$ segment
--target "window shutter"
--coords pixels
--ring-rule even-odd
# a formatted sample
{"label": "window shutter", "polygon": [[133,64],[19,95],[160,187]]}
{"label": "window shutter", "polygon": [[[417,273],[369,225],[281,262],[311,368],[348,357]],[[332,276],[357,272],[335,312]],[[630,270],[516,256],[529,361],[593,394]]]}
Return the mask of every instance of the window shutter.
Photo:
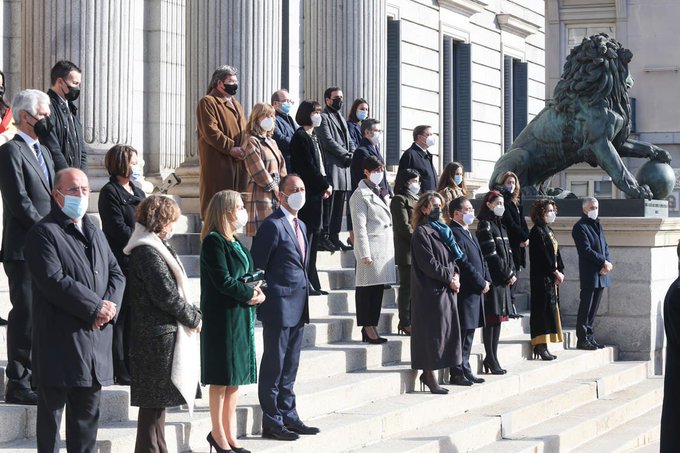
{"label": "window shutter", "polygon": [[508,151],[514,139],[513,132],[513,58],[509,56],[504,56],[504,64],[503,71],[504,83],[503,87],[504,91],[503,102],[503,111],[504,113],[503,122],[504,151]]}
{"label": "window shutter", "polygon": [[400,20],[387,20],[387,69],[386,92],[387,97],[386,108],[386,126],[387,130],[385,136],[386,160],[386,165],[398,165],[400,156],[401,110],[400,90],[401,86],[401,69],[400,46],[401,42],[400,25]]}
{"label": "window shutter", "polygon": [[528,111],[528,64],[524,62],[514,61],[512,67],[513,77],[512,75],[513,97],[513,114],[512,118],[513,126],[513,140],[518,136],[527,125]]}
{"label": "window shutter", "polygon": [[442,103],[443,129],[440,134],[441,139],[443,167],[454,159],[454,119],[453,115],[455,102],[454,95],[453,54],[454,42],[451,37],[445,36],[442,43],[443,59],[443,72]]}
{"label": "window shutter", "polygon": [[454,46],[454,68],[456,93],[455,100],[455,148],[457,160],[462,163],[466,171],[472,171],[472,107],[471,90],[472,86],[471,71],[471,44],[456,42]]}

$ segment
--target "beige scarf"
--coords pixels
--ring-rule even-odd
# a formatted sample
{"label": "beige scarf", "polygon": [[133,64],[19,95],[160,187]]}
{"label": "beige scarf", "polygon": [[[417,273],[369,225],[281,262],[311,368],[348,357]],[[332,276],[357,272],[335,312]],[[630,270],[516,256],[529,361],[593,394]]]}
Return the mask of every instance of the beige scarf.
{"label": "beige scarf", "polygon": [[[171,380],[187,403],[190,415],[192,416],[197,389],[200,379],[200,335],[193,329],[178,322],[178,327],[172,365]],[[125,254],[129,255],[135,247],[146,245],[153,247],[163,258],[175,277],[180,295],[187,303],[193,303],[190,299],[188,291],[189,287],[187,275],[181,262],[173,256],[170,251],[156,234],[146,231],[144,226],[136,222],[134,231],[124,250]]]}

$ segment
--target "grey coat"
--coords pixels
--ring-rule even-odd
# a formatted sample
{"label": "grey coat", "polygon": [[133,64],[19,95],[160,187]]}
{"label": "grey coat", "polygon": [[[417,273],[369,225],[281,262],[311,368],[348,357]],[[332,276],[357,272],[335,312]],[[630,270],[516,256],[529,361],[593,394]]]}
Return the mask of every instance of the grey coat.
{"label": "grey coat", "polygon": [[321,114],[321,125],[314,130],[319,140],[323,154],[323,158],[327,176],[334,191],[349,191],[352,189],[350,168],[349,167],[355,146],[349,135],[347,124],[344,118],[336,112],[327,106]]}
{"label": "grey coat", "polygon": [[[178,321],[183,325],[193,328],[197,327],[201,319],[201,313],[198,308],[182,299],[174,275],[162,256],[152,246],[142,245],[133,249],[130,257],[128,275],[128,287],[129,297],[127,301],[130,305],[132,322],[130,351],[131,391],[131,405],[147,408],[161,408],[177,406],[186,402],[171,381],[172,364]],[[175,257],[174,251],[168,247]]]}
{"label": "grey coat", "polygon": [[457,305],[457,296],[449,287],[450,281],[458,270],[451,256],[450,250],[441,240],[439,234],[426,222],[417,227],[413,234],[411,242],[412,265],[411,278],[411,365],[413,369],[433,370],[458,366],[462,361],[462,352],[460,338],[460,329]]}

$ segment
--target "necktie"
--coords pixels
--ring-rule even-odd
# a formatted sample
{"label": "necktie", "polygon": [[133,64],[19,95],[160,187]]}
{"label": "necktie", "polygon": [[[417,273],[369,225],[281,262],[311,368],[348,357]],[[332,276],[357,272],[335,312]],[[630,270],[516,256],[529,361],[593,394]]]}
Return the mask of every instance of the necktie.
{"label": "necktie", "polygon": [[305,244],[299,224],[299,222],[298,218],[294,218],[294,220],[295,232],[298,243],[300,247],[302,259],[303,263],[305,260],[305,256],[306,252],[305,248]]}
{"label": "necktie", "polygon": [[49,185],[50,180],[49,175],[49,174],[44,158],[40,149],[40,145],[36,142],[33,146],[36,157],[45,177],[45,178]]}

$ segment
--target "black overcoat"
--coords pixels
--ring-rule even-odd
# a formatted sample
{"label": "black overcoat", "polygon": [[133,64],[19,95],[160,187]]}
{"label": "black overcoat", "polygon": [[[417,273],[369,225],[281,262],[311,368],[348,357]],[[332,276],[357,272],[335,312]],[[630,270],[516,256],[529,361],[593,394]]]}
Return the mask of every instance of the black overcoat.
{"label": "black overcoat", "polygon": [[680,388],[678,384],[680,380],[680,278],[677,278],[671,285],[666,295],[664,303],[664,324],[667,342],[666,351],[666,361],[664,381],[664,393],[661,424],[660,453],[672,453],[676,452],[680,443]]}
{"label": "black overcoat", "polygon": [[560,308],[555,304],[556,300],[555,277],[553,273],[557,270],[562,272],[564,268],[559,248],[556,254],[551,237],[555,235],[549,226],[536,224],[531,229],[529,238],[530,269],[531,303],[530,329],[532,338],[539,336],[559,332],[556,323],[556,311]]}
{"label": "black overcoat", "polygon": [[608,245],[605,236],[604,231],[599,220],[590,219],[586,215],[582,215],[581,219],[576,223],[572,229],[572,237],[578,253],[579,259],[579,276],[581,289],[605,288],[610,286],[610,281],[609,274],[604,275],[600,275],[599,272],[603,267],[605,260],[611,262]]}
{"label": "black overcoat", "polygon": [[510,287],[507,282],[515,275],[512,253],[506,231],[499,217],[493,215],[489,218],[479,219],[476,235],[489,269],[492,282],[490,291],[485,294],[485,311],[487,315],[507,316],[509,312],[508,308],[511,301]]}
{"label": "black overcoat", "polygon": [[326,177],[321,173],[322,163],[319,158],[320,154],[320,145],[314,131],[311,135],[301,126],[295,132],[291,140],[290,147],[292,172],[298,174],[305,185],[306,201],[299,213],[299,217],[311,231],[319,231],[322,227],[323,205],[323,194],[330,186]]}
{"label": "black overcoat", "polygon": [[483,301],[484,297],[483,292],[487,281],[492,282],[489,270],[476,237],[468,232],[459,224],[453,221],[450,226],[456,241],[464,253],[464,258],[457,261],[460,271],[461,288],[458,294],[458,307],[461,329],[465,330],[483,327],[485,322]]}
{"label": "black overcoat", "polygon": [[513,194],[504,189],[499,188],[504,197],[505,207],[505,211],[502,220],[503,224],[507,231],[510,245],[513,255],[513,260],[516,271],[522,267],[526,267],[526,248],[520,247],[520,243],[525,242],[529,237],[530,232],[524,216],[522,204],[513,202]]}

